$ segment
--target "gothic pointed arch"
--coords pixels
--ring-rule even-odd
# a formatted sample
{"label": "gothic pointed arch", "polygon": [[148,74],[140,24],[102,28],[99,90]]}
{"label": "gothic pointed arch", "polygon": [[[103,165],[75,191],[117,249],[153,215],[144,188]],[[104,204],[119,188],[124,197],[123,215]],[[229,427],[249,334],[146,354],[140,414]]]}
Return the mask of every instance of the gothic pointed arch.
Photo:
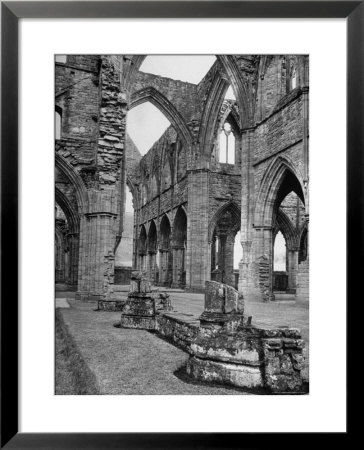
{"label": "gothic pointed arch", "polygon": [[63,192],[56,187],[55,190],[55,198],[56,202],[60,207],[65,215],[69,226],[69,231],[72,233],[78,233],[80,225],[80,218],[78,212],[74,208],[71,203]]}
{"label": "gothic pointed arch", "polygon": [[233,227],[231,231],[232,233],[236,233],[240,228],[241,214],[241,210],[234,201],[229,201],[229,202],[220,207],[215,213],[210,222],[208,231],[209,243],[212,243],[214,233],[217,225],[222,218],[228,213],[231,215],[232,223]]}
{"label": "gothic pointed arch", "polygon": [[252,126],[254,102],[252,95],[251,89],[249,88],[247,80],[239,66],[236,55],[217,55],[217,59],[221,62],[225,70],[238,103],[241,120],[241,126],[243,129]]}
{"label": "gothic pointed arch", "polygon": [[180,206],[177,211],[174,218],[173,227],[173,244],[176,245],[183,246],[186,241],[187,237],[187,215],[184,208]]}
{"label": "gothic pointed arch", "polygon": [[139,232],[138,247],[139,255],[143,255],[146,254],[147,248],[147,234],[146,229],[144,225],[141,225]]}
{"label": "gothic pointed arch", "polygon": [[147,241],[147,245],[148,251],[157,251],[157,240],[158,242],[157,228],[154,220],[153,219],[150,223],[148,233]]}
{"label": "gothic pointed arch", "polygon": [[295,248],[298,244],[298,238],[297,233],[292,223],[288,217],[283,211],[279,209],[276,215],[276,226],[274,232],[274,237],[280,230],[285,238],[287,244],[287,248]]}
{"label": "gothic pointed arch", "polygon": [[159,231],[159,246],[160,250],[166,251],[170,249],[171,228],[170,221],[167,215],[165,214],[164,214],[160,222]]}
{"label": "gothic pointed arch", "polygon": [[160,110],[167,118],[176,130],[186,146],[189,147],[192,143],[192,135],[183,117],[176,109],[166,97],[153,87],[146,87],[132,94],[130,101],[130,109],[131,109],[143,103],[148,101]]}
{"label": "gothic pointed arch", "polygon": [[254,227],[272,227],[274,216],[273,214],[284,198],[289,192],[294,191],[305,205],[305,200],[303,186],[303,179],[300,173],[287,157],[278,156],[271,164],[266,171],[261,182],[257,198],[254,219]]}
{"label": "gothic pointed arch", "polygon": [[65,158],[58,153],[55,153],[55,167],[61,171],[69,180],[74,187],[76,192],[77,201],[79,212],[81,213],[85,212],[88,205],[88,196],[86,188],[83,181],[81,177],[75,169],[67,162]]}

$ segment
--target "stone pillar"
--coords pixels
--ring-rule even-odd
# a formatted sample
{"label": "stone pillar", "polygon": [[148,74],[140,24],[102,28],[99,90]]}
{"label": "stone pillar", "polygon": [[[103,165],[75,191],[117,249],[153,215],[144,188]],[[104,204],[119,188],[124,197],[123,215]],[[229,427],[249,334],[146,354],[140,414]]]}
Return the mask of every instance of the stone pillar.
{"label": "stone pillar", "polygon": [[219,282],[224,283],[225,283],[226,272],[225,269],[225,257],[226,239],[226,235],[220,235],[218,236],[219,240],[218,261],[218,267],[220,274],[220,278]]}
{"label": "stone pillar", "polygon": [[255,298],[261,298],[261,294],[259,288],[259,274],[257,261],[254,261],[254,255],[253,241],[256,248],[259,240],[259,232],[253,229],[253,219],[255,203],[254,192],[254,169],[252,165],[253,160],[254,140],[254,129],[247,129],[242,131],[241,143],[242,147],[241,158],[242,177],[241,178],[242,185],[241,196],[241,243],[243,250],[243,255],[242,259],[239,263],[239,282],[238,289],[244,296],[247,300]]}
{"label": "stone pillar", "polygon": [[287,253],[288,259],[287,271],[288,273],[288,280],[287,293],[294,294],[296,293],[297,281],[298,258],[299,248],[295,247],[291,248],[289,248]]}
{"label": "stone pillar", "polygon": [[81,218],[80,228],[79,273],[78,288],[75,299],[86,300],[97,300],[108,298],[113,291],[114,277],[114,250],[116,239],[116,222],[118,217],[117,210],[117,197],[113,191],[91,191],[88,211]]}
{"label": "stone pillar", "polygon": [[229,235],[226,240],[225,247],[225,283],[230,286],[234,287],[235,283],[234,268],[234,245],[235,241],[233,236]]}
{"label": "stone pillar", "polygon": [[172,259],[173,263],[172,274],[172,287],[182,287],[183,285],[184,260],[184,247],[179,246],[175,246],[173,247],[172,248],[172,252],[173,256]]}
{"label": "stone pillar", "polygon": [[148,277],[152,284],[155,284],[156,280],[156,251],[148,251],[148,266],[147,271]]}
{"label": "stone pillar", "polygon": [[56,269],[55,273],[56,283],[64,283],[65,281],[65,254],[63,242],[60,238],[56,240],[56,251],[55,258],[56,256],[56,261],[55,265]]}
{"label": "stone pillar", "polygon": [[70,264],[69,273],[69,283],[73,286],[77,286],[78,278],[79,251],[79,233],[68,233],[69,249],[69,266]]}
{"label": "stone pillar", "polygon": [[159,249],[159,275],[159,285],[163,286],[165,285],[167,270],[167,264],[166,257],[167,251],[162,249]]}
{"label": "stone pillar", "polygon": [[188,174],[188,204],[187,227],[187,244],[186,267],[186,288],[203,291],[205,287],[205,281],[210,279],[210,273],[211,267],[210,258],[211,258],[208,240],[209,208],[209,174],[207,169],[202,168],[198,170],[190,170]]}

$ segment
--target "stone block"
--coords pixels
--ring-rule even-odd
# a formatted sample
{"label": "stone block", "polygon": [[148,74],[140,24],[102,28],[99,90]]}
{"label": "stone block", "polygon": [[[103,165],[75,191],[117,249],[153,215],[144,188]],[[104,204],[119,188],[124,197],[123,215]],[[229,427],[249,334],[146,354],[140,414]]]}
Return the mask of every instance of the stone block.
{"label": "stone block", "polygon": [[124,306],[122,312],[124,315],[141,316],[155,316],[155,304],[154,299],[150,298],[141,298],[137,297],[133,298],[129,297]]}
{"label": "stone block", "polygon": [[262,364],[262,360],[259,341],[256,339],[251,339],[242,334],[235,333],[230,335],[226,333],[219,333],[211,337],[208,337],[199,335],[191,345],[191,349],[196,356],[201,359],[207,359],[217,361],[258,366]]}
{"label": "stone block", "polygon": [[187,372],[192,378],[203,381],[215,382],[227,384],[238,387],[253,389],[256,388],[262,388],[264,384],[263,376],[259,367],[250,366],[239,364],[234,364],[222,362],[200,359],[194,356],[189,359],[187,366]]}
{"label": "stone block", "polygon": [[155,317],[148,317],[136,316],[122,315],[121,317],[120,326],[123,328],[144,329],[149,329],[154,330],[156,326],[156,322]]}
{"label": "stone block", "polygon": [[102,301],[98,301],[98,309],[104,311],[122,311],[125,305],[125,300],[106,300]]}

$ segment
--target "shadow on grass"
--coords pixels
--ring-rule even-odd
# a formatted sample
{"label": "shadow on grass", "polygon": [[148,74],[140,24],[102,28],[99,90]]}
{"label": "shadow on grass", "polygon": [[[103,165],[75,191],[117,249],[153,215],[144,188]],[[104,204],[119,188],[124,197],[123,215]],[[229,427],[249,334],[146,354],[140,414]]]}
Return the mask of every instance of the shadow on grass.
{"label": "shadow on grass", "polygon": [[55,395],[97,395],[101,393],[97,383],[95,375],[91,371],[84,360],[65,323],[60,309],[56,309],[55,318],[56,341],[55,376]]}

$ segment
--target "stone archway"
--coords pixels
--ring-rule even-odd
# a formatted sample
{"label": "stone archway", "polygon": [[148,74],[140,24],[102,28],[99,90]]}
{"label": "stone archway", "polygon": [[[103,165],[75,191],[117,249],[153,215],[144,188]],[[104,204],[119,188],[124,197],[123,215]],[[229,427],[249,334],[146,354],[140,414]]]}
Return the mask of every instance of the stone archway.
{"label": "stone archway", "polygon": [[215,214],[210,224],[209,231],[209,239],[211,247],[211,280],[221,282],[229,285],[235,287],[236,283],[234,271],[234,250],[235,238],[240,228],[240,219],[241,215],[240,210],[234,202],[231,202],[221,207]]}
{"label": "stone archway", "polygon": [[292,293],[295,293],[295,280],[297,271],[298,259],[298,252],[297,233],[291,230],[285,217],[280,213],[279,208],[285,198],[293,191],[304,205],[305,201],[304,191],[302,187],[301,178],[291,163],[285,158],[279,157],[272,164],[263,178],[259,192],[255,210],[254,225],[256,232],[254,244],[255,250],[255,261],[257,266],[256,275],[257,279],[255,281],[259,288],[264,300],[269,300],[274,299],[273,290],[273,278],[274,234],[277,229],[277,222],[287,237],[287,242],[292,244],[288,257],[291,270],[291,285]]}
{"label": "stone archway", "polygon": [[139,105],[148,101],[160,110],[170,122],[177,132],[186,148],[189,148],[192,144],[193,139],[190,131],[183,117],[165,96],[156,89],[152,87],[146,87],[132,94],[131,97],[129,110],[130,110]]}
{"label": "stone archway", "polygon": [[[61,264],[63,259],[63,278],[65,283],[73,287],[77,287],[78,281],[79,255],[80,218],[78,211],[76,210],[76,206],[72,204],[64,193],[57,187],[55,189],[55,201],[63,213],[66,223],[65,225],[56,216],[56,233],[59,245],[56,249],[65,253],[62,257],[59,253],[59,261]],[[56,266],[56,279],[58,279],[57,272],[58,270]]]}

